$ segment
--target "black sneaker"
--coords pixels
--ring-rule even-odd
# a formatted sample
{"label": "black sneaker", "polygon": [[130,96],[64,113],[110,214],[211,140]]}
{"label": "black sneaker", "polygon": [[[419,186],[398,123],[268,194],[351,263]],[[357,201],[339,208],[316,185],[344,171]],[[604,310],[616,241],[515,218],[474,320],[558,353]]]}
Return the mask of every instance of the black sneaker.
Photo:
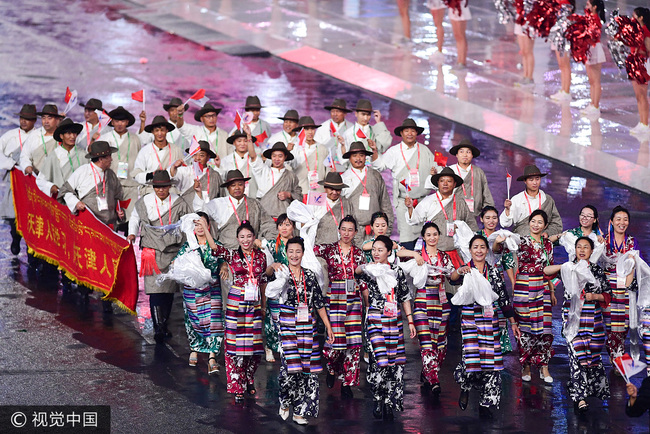
{"label": "black sneaker", "polygon": [[341,396],[345,398],[353,398],[353,393],[350,386],[348,385],[344,385],[346,386],[341,386]]}
{"label": "black sneaker", "polygon": [[383,419],[386,421],[393,421],[394,419],[394,415],[393,410],[391,406],[386,404],[385,403],[383,411],[384,409]]}
{"label": "black sneaker", "polygon": [[329,372],[327,374],[326,380],[326,384],[329,389],[333,388],[333,387],[335,383],[335,375]]}
{"label": "black sneaker", "polygon": [[487,407],[480,405],[479,408],[479,417],[483,419],[493,419],[493,415],[489,407]]}
{"label": "black sneaker", "polygon": [[461,392],[458,403],[460,409],[464,411],[467,407],[468,405],[469,395],[469,391],[461,391]]}

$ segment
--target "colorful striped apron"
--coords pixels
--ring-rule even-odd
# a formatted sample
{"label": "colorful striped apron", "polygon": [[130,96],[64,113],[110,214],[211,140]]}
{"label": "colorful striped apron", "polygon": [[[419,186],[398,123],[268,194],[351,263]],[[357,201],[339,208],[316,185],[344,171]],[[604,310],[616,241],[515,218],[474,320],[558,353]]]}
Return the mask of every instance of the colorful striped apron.
{"label": "colorful striped apron", "polygon": [[353,294],[346,294],[346,288],[345,281],[341,280],[330,281],[330,293],[327,298],[327,303],[329,319],[333,330],[335,339],[333,344],[325,344],[326,347],[341,351],[348,349],[360,348],[362,341],[361,299],[358,290]]}
{"label": "colorful striped apron", "polygon": [[535,335],[552,334],[552,310],[550,292],[543,276],[538,276],[522,274],[518,274],[516,280],[514,291],[513,304],[521,332]]}
{"label": "colorful striped apron", "polygon": [[[592,301],[591,302],[585,301],[580,316],[578,334],[570,343],[579,363],[585,367],[598,366],[602,363],[601,354],[605,345],[605,330],[603,321],[603,317],[600,306],[596,306],[596,302]],[[570,300],[565,300],[562,311],[563,319],[565,323],[570,307]]]}
{"label": "colorful striped apron", "polygon": [[447,336],[446,331],[450,310],[450,302],[441,303],[440,298],[440,291],[444,291],[444,286],[441,285],[433,286],[428,285],[417,290],[415,300],[413,313],[414,321],[421,349],[436,349],[440,351],[445,351],[447,344]]}
{"label": "colorful striped apron", "polygon": [[466,372],[499,371],[503,369],[503,360],[500,341],[499,330],[499,320],[496,314],[496,303],[494,303],[495,314],[490,318],[483,316],[483,306],[476,304],[463,306],[461,316],[461,327],[463,359],[465,363]]}
{"label": "colorful striped apron", "polygon": [[279,322],[280,326],[280,335],[282,350],[289,374],[304,373],[319,373],[323,370],[320,361],[320,355],[318,342],[314,327],[315,320],[312,313],[307,322],[300,323],[296,321],[296,314],[297,308],[292,306],[281,305]]}
{"label": "colorful striped apron", "polygon": [[622,333],[626,333],[629,326],[629,295],[626,288],[617,289],[617,275],[615,271],[611,272],[605,272],[605,273],[612,290],[612,298],[608,307],[604,309],[604,319],[607,331],[609,332]]}
{"label": "colorful striped apron", "polygon": [[262,325],[261,306],[260,301],[244,301],[244,288],[232,285],[229,289],[226,313],[226,352],[233,356],[248,356],[265,354],[262,342]]}
{"label": "colorful striped apron", "polygon": [[398,312],[397,317],[393,318],[385,317],[382,310],[370,307],[368,311],[366,323],[368,338],[372,347],[374,357],[379,367],[384,367],[405,364],[406,360],[403,331],[403,324],[401,316],[401,311],[398,307]]}

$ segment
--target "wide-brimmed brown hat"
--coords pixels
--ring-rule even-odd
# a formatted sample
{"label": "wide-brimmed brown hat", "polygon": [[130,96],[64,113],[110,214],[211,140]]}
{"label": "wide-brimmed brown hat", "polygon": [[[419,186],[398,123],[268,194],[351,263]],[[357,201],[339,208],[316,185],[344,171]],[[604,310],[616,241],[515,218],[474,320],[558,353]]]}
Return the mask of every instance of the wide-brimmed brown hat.
{"label": "wide-brimmed brown hat", "polygon": [[297,110],[291,109],[287,111],[283,117],[282,117],[277,118],[280,119],[284,121],[286,120],[290,120],[298,122],[300,118]]}
{"label": "wide-brimmed brown hat", "polygon": [[60,114],[56,105],[52,104],[45,104],[42,110],[42,111],[35,113],[39,116],[42,116],[47,115],[60,118],[61,119],[62,119],[66,116]]}
{"label": "wide-brimmed brown hat", "polygon": [[152,179],[145,184],[155,187],[166,187],[170,186],[175,183],[171,178],[167,170],[155,170]]}
{"label": "wide-brimmed brown hat", "polygon": [[104,111],[103,106],[103,104],[101,100],[94,98],[90,98],[85,104],[81,103],[79,104],[80,106],[86,108],[84,109],[95,110]]}
{"label": "wide-brimmed brown hat", "polygon": [[88,148],[88,152],[85,157],[86,159],[90,159],[107,156],[118,151],[116,147],[111,147],[109,143],[105,141],[95,141],[90,144]]}
{"label": "wide-brimmed brown hat", "polygon": [[360,111],[372,113],[373,109],[372,104],[369,100],[365,99],[362,99],[358,100],[355,108],[354,111]]}
{"label": "wide-brimmed brown hat", "polygon": [[516,181],[525,181],[528,177],[537,176],[543,177],[547,175],[547,173],[542,173],[536,165],[529,165],[524,168],[524,174],[518,177]]}
{"label": "wide-brimmed brown hat", "polygon": [[470,140],[468,139],[463,139],[456,145],[452,147],[448,152],[452,155],[456,155],[461,148],[466,148],[470,149],[474,158],[478,157],[480,154],[480,150],[474,146]]}
{"label": "wide-brimmed brown hat", "polygon": [[394,134],[398,136],[400,136],[402,131],[407,128],[412,128],[416,130],[417,135],[419,135],[423,133],[424,129],[423,127],[419,127],[416,123],[412,118],[408,118],[403,121],[402,125],[399,126],[394,129]]}
{"label": "wide-brimmed brown hat", "polygon": [[229,170],[226,176],[225,182],[221,184],[221,187],[227,187],[232,183],[236,181],[243,181],[245,182],[251,179],[250,177],[244,177],[244,176],[241,171],[237,170]]}
{"label": "wide-brimmed brown hat", "polygon": [[158,115],[157,114],[149,125],[145,126],[144,130],[149,133],[151,133],[152,132],[154,128],[158,127],[163,126],[167,128],[168,132],[175,130],[175,126],[169,122],[167,120],[164,116]]}
{"label": "wide-brimmed brown hat", "polygon": [[263,108],[260,101],[259,97],[255,95],[251,96],[247,96],[244,109],[246,110],[253,109],[259,109]]}
{"label": "wide-brimmed brown hat", "polygon": [[456,183],[456,187],[461,186],[465,181],[459,176],[449,167],[444,167],[440,172],[436,174],[431,176],[431,181],[434,186],[437,186],[440,178],[444,176],[449,176],[453,178]]}
{"label": "wide-brimmed brown hat", "polygon": [[297,127],[293,129],[293,132],[297,132],[304,128],[316,128],[320,127],[320,124],[315,124],[315,123],[312,117],[308,116],[301,116]]}
{"label": "wide-brimmed brown hat", "polygon": [[324,109],[330,111],[328,110],[336,109],[340,110],[346,113],[349,113],[353,111],[347,108],[347,104],[345,100],[340,98],[335,98],[332,103],[331,105],[323,107],[325,108]]}
{"label": "wide-brimmed brown hat", "polygon": [[340,190],[350,187],[346,184],[344,184],[341,176],[338,172],[330,171],[326,175],[324,180],[317,182],[322,186],[336,190]]}
{"label": "wide-brimmed brown hat", "polygon": [[[199,140],[201,141],[198,141],[199,147],[199,151],[202,151],[207,153],[210,159],[211,158],[216,158],[216,154],[211,150],[209,142],[203,140]],[[190,148],[188,148],[184,150],[186,151],[184,152],[189,153],[190,152]]]}
{"label": "wide-brimmed brown hat", "polygon": [[[128,121],[127,128],[131,126],[135,123],[135,117],[127,110],[122,106],[118,106],[117,108],[109,112],[108,115],[112,120],[127,120]],[[112,126],[112,121],[111,121],[110,125]]]}
{"label": "wide-brimmed brown hat", "polygon": [[[234,141],[238,138],[247,138],[247,134],[241,130],[237,129],[232,134],[232,135],[227,138],[227,143],[232,144],[234,144]],[[253,143],[255,143],[258,139],[254,136],[250,136]]]}
{"label": "wide-brimmed brown hat", "polygon": [[276,142],[272,147],[263,152],[263,154],[262,154],[266,159],[270,159],[274,151],[280,151],[284,153],[287,161],[293,160],[294,158],[293,154],[288,150],[284,142]]}
{"label": "wide-brimmed brown hat", "polygon": [[15,114],[18,115],[18,116],[28,120],[35,120],[37,119],[37,115],[36,106],[33,104],[24,104],[19,112]]}
{"label": "wide-brimmed brown hat", "polygon": [[345,159],[349,159],[352,154],[357,153],[363,153],[367,156],[369,156],[373,155],[373,152],[366,149],[365,145],[361,142],[358,141],[351,143],[350,148],[342,157]]}
{"label": "wide-brimmed brown hat", "polygon": [[208,102],[200,109],[194,114],[194,117],[195,121],[200,122],[202,116],[208,113],[214,113],[218,115],[222,110],[222,108],[217,108],[212,105],[212,104]]}
{"label": "wide-brimmed brown hat", "polygon": [[[173,97],[168,104],[163,104],[163,109],[166,111],[170,110],[171,108],[175,108],[183,105],[183,103],[181,99],[177,97]],[[189,104],[185,104],[184,109],[186,112],[189,108]]]}
{"label": "wide-brimmed brown hat", "polygon": [[61,135],[67,132],[73,132],[78,135],[83,129],[83,125],[73,122],[70,118],[66,118],[60,122],[53,134],[54,139],[58,142],[62,142]]}

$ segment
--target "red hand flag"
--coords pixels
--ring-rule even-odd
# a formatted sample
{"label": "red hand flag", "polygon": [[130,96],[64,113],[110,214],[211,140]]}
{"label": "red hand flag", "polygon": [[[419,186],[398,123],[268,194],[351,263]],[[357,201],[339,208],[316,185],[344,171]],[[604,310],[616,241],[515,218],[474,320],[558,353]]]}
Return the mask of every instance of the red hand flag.
{"label": "red hand flag", "polygon": [[200,145],[198,142],[198,141],[195,136],[193,136],[191,142],[189,150],[188,157],[192,156],[197,153],[200,149]]}
{"label": "red hand flag", "polygon": [[332,136],[335,136],[337,134],[337,130],[332,121],[330,121],[330,129]]}
{"label": "red hand flag", "polygon": [[257,147],[258,146],[269,137],[266,131],[263,131],[261,135],[255,136],[257,140],[256,143]]}
{"label": "red hand flag", "polygon": [[407,192],[409,192],[411,191],[411,187],[410,186],[407,182],[406,179],[404,179],[399,183],[402,184],[405,188]]}
{"label": "red hand flag", "polygon": [[131,199],[126,199],[128,200],[118,200],[117,203],[117,210],[127,209],[131,201]]}
{"label": "red hand flag", "polygon": [[507,194],[507,198],[510,199],[510,190],[512,179],[512,178],[507,169],[506,174]]}
{"label": "red hand flag", "polygon": [[70,98],[71,99],[73,95],[69,87],[66,87],[65,98],[65,102],[66,104],[70,102]]}
{"label": "red hand flag", "polygon": [[446,167],[448,159],[448,157],[446,157],[440,152],[435,150],[434,155],[434,160],[438,165],[442,167]]}
{"label": "red hand flag", "polygon": [[364,132],[363,132],[361,128],[359,128],[356,133],[356,136],[359,138],[363,139],[367,139],[367,137]]}
{"label": "red hand flag", "polygon": [[209,102],[209,98],[205,96],[205,89],[199,89],[199,90],[189,98],[187,102],[191,102],[200,107],[203,107],[208,100]]}
{"label": "red hand flag", "polygon": [[299,143],[298,141],[299,146],[304,146],[304,142],[306,138],[306,133],[303,127],[298,135]]}
{"label": "red hand flag", "polygon": [[242,129],[242,118],[238,111],[236,111],[236,114],[234,120],[234,124],[236,125],[237,129],[241,131]]}
{"label": "red hand flag", "polygon": [[144,90],[140,90],[131,94],[132,100],[140,102],[144,102]]}

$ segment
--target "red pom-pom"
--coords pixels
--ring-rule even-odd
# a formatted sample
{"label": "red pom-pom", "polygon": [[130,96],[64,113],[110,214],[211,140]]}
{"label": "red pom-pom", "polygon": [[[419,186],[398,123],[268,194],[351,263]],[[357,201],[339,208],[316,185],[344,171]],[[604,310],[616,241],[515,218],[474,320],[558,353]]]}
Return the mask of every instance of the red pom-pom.
{"label": "red pom-pom", "polygon": [[627,46],[631,48],[644,48],[644,39],[641,25],[635,19],[622,15],[615,18],[615,19],[619,26],[618,32],[615,37],[617,39],[623,42]]}
{"label": "red pom-pom", "polygon": [[544,38],[548,37],[551,29],[555,24],[557,20],[559,11],[561,7],[559,0],[539,0],[534,2],[531,11],[526,16],[527,21],[537,32],[540,37]]}
{"label": "red pom-pom", "polygon": [[646,66],[647,56],[643,54],[637,52],[637,53],[629,55],[625,61],[625,65],[628,77],[630,80],[634,80],[638,83],[643,85],[648,83],[650,79]]}
{"label": "red pom-pom", "polygon": [[569,18],[572,23],[565,32],[565,36],[571,45],[571,54],[574,61],[584,63],[589,59],[591,47],[595,45],[600,37],[601,29],[595,15],[587,12],[585,15],[572,14]]}

